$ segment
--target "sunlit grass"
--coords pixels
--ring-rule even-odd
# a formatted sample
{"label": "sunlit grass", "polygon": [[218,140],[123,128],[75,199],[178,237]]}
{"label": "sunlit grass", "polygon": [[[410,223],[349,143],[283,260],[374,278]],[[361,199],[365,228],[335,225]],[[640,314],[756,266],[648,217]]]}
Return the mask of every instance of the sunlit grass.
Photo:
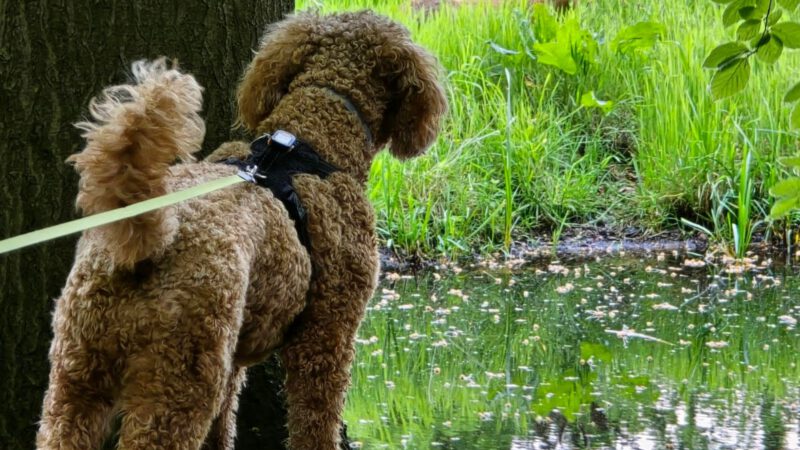
{"label": "sunlit grass", "polygon": [[[788,126],[788,109],[780,102],[784,92],[794,81],[800,57],[788,51],[773,68],[757,63],[746,91],[722,102],[713,102],[706,88],[711,75],[700,66],[712,47],[731,39],[733,31],[721,28],[721,10],[709,1],[664,2],[653,0],[639,2],[589,1],[570,13],[600,42],[597,63],[573,77],[541,64],[531,58],[533,11],[528,1],[510,1],[495,5],[442,6],[436,11],[414,11],[408,1],[333,0],[297,2],[300,9],[315,7],[325,11],[372,8],[406,24],[416,40],[436,54],[445,69],[450,111],[440,138],[425,158],[403,164],[383,154],[373,166],[369,192],[378,212],[378,227],[385,242],[401,251],[455,256],[475,250],[492,251],[540,232],[550,233],[555,241],[564,227],[586,223],[618,229],[631,225],[652,232],[679,225],[682,217],[711,229],[714,236],[733,245],[734,237],[726,215],[739,219],[738,209],[746,206],[751,226],[769,209],[767,189],[783,174],[775,159],[798,151],[797,136]],[[609,44],[622,28],[647,19],[665,24],[668,35],[652,49],[629,54],[614,52]],[[609,115],[579,107],[579,96],[590,91],[616,104]],[[747,202],[738,183],[744,154],[752,155]],[[493,49],[490,43],[518,53],[506,54]]]}

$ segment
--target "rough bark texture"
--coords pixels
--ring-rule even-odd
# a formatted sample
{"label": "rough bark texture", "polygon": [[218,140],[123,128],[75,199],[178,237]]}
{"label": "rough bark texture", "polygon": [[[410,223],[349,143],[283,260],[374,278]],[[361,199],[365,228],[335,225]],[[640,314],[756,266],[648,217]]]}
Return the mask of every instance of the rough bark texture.
{"label": "rough bark texture", "polygon": [[[293,8],[293,0],[220,0],[190,1],[168,0],[72,0],[0,0],[0,239],[76,218],[74,206],[77,178],[72,168],[63,163],[67,156],[81,149],[80,133],[70,125],[84,116],[89,99],[106,86],[124,81],[131,61],[142,58],[152,58],[162,55],[178,58],[183,68],[194,74],[205,88],[205,116],[208,126],[204,150],[208,150],[231,138],[233,91],[266,25]],[[50,318],[53,298],[57,297],[71,265],[76,238],[72,237],[0,256],[0,438],[0,449],[31,449],[48,373],[47,351],[50,339]],[[266,416],[240,415],[243,438]],[[250,389],[277,387],[255,376]],[[261,433],[258,439],[274,441]]]}

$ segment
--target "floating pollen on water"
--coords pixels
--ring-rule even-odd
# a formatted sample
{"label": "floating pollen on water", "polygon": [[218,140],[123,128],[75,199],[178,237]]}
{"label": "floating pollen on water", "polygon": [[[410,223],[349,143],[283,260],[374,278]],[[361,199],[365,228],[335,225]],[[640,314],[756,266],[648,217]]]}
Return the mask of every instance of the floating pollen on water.
{"label": "floating pollen on water", "polygon": [[713,349],[720,349],[728,346],[729,344],[728,342],[724,341],[708,341],[710,342],[706,342],[706,346]]}

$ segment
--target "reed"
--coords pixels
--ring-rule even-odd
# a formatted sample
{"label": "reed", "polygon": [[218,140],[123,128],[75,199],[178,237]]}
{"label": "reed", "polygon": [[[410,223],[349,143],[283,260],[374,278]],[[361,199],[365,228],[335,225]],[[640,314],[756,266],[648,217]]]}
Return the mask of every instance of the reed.
{"label": "reed", "polygon": [[[594,50],[576,56],[580,69],[573,75],[535,60],[534,43],[542,41],[542,16],[526,1],[442,3],[436,10],[415,10],[408,1],[331,0],[298,2],[298,7],[327,11],[372,8],[407,25],[416,40],[436,54],[444,67],[451,109],[441,136],[425,158],[402,164],[382,154],[372,169],[369,192],[378,212],[378,228],[385,243],[401,252],[456,256],[476,251],[489,252],[509,247],[509,243],[549,234],[555,242],[564,228],[587,224],[618,230],[632,226],[649,233],[680,226],[682,218],[709,229],[716,238],[740,254],[769,205],[768,188],[786,173],[776,160],[798,151],[797,136],[789,127],[789,110],[780,102],[800,63],[796,53],[785,54],[774,67],[756,64],[748,88],[740,94],[715,103],[706,89],[712,73],[701,68],[708,51],[735,31],[722,28],[720,9],[709,1],[666,2],[651,0],[630,3],[608,0],[586,2],[555,21],[561,24],[573,20],[597,43]],[[625,52],[611,44],[623,29],[643,20],[663,23],[666,33],[653,47]],[[583,107],[580,98],[589,91],[615,104],[609,111]],[[729,206],[736,212],[732,223],[714,214]],[[745,185],[742,181],[743,155],[749,155]]]}

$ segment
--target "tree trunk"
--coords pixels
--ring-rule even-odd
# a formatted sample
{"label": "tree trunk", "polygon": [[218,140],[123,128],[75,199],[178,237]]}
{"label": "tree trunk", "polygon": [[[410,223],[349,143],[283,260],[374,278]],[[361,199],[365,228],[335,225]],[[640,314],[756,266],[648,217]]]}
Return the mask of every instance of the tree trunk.
{"label": "tree trunk", "polygon": [[[178,58],[183,69],[194,74],[205,89],[205,114],[207,125],[205,152],[232,138],[233,91],[265,27],[293,8],[293,0],[206,0],[202,1],[150,0],[127,1],[117,0],[0,0],[0,239],[73,219],[78,176],[63,162],[67,156],[80,150],[82,143],[79,132],[70,125],[86,115],[88,101],[104,87],[124,81],[132,60],[162,56]],[[72,262],[76,236],[0,256],[0,442],[0,449],[31,449],[47,381],[52,299],[58,296]],[[279,439],[265,433],[265,423],[284,424],[284,420],[249,410],[240,416],[241,439],[263,448],[274,448]],[[259,369],[251,379],[244,403],[248,407],[253,401],[272,404],[272,411],[282,411],[279,398],[262,393],[280,390],[280,375]]]}

